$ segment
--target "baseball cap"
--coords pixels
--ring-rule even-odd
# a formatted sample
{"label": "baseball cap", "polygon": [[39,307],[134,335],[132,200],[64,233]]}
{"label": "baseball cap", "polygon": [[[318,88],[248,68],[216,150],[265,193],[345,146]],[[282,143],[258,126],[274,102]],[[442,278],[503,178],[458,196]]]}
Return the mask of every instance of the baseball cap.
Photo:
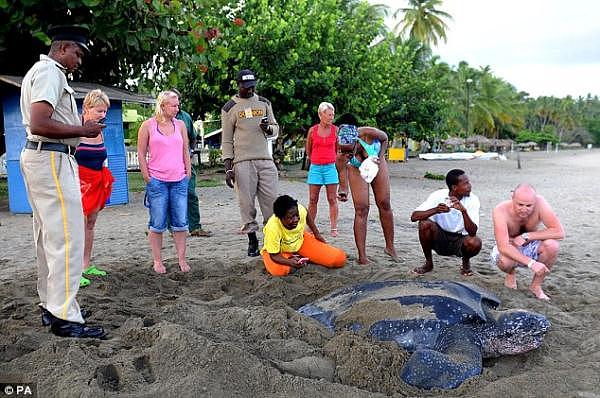
{"label": "baseball cap", "polygon": [[244,69],[240,71],[239,71],[237,75],[236,80],[243,88],[255,87],[256,85],[256,78],[254,72],[248,69]]}
{"label": "baseball cap", "polygon": [[87,44],[88,42],[89,29],[87,27],[80,25],[56,25],[49,27],[48,34],[51,38],[52,41],[71,41],[76,43],[84,50],[88,53],[90,53],[90,50]]}

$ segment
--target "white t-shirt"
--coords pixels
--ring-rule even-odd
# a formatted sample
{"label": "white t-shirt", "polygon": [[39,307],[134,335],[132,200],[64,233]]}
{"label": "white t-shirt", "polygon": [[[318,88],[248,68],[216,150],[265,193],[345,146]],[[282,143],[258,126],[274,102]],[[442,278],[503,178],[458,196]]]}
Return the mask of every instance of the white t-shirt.
{"label": "white t-shirt", "polygon": [[[449,213],[437,213],[428,218],[436,223],[444,230],[448,232],[459,233],[463,235],[469,235],[465,229],[464,224],[464,220],[461,212],[457,209],[451,208]],[[479,216],[480,202],[476,194],[470,193],[470,196],[463,197],[460,201],[473,223],[479,226]],[[417,207],[414,211],[425,211],[437,207],[438,204],[444,203],[449,194],[449,189],[441,189],[430,194],[426,201]]]}

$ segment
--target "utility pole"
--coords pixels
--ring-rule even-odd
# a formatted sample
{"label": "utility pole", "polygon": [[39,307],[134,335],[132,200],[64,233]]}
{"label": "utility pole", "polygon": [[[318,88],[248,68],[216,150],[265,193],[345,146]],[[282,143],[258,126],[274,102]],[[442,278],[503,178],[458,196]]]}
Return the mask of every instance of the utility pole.
{"label": "utility pole", "polygon": [[470,132],[469,127],[469,119],[470,105],[471,107],[470,100],[470,91],[471,83],[474,81],[470,78],[467,78],[465,82],[466,82],[466,112],[465,116],[466,124],[465,131],[466,129],[466,136],[468,137]]}

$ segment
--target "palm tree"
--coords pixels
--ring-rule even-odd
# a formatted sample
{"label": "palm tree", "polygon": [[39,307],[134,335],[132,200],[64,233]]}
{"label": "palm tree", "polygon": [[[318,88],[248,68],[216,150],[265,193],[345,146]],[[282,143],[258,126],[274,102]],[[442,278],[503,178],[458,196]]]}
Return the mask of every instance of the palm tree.
{"label": "palm tree", "polygon": [[397,32],[401,27],[400,36],[405,36],[408,32],[408,37],[428,45],[432,44],[437,45],[439,38],[446,42],[446,31],[448,27],[444,19],[452,19],[451,15],[443,11],[436,8],[442,4],[442,0],[408,0],[409,7],[399,9],[393,14],[395,19],[400,12],[404,13],[404,18],[393,28]]}

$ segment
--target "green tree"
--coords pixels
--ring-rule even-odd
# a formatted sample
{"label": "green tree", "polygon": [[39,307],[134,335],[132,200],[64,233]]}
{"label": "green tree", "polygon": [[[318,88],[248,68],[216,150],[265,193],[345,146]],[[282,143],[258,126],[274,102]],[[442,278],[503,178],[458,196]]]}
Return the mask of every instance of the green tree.
{"label": "green tree", "polygon": [[428,45],[437,45],[440,39],[446,42],[447,39],[446,34],[448,27],[444,19],[452,20],[451,15],[435,7],[442,5],[442,0],[408,0],[408,7],[400,8],[393,14],[396,18],[400,12],[404,14],[402,19],[393,30],[397,31],[400,30],[399,36],[408,37]]}
{"label": "green tree", "polygon": [[124,87],[140,86],[155,91],[165,88],[175,81],[174,75],[193,68],[207,58],[202,48],[207,48],[207,42],[219,35],[219,31],[202,23],[203,16],[212,13],[223,14],[220,0],[120,0],[109,5],[100,0],[17,0],[10,2],[0,0],[0,55],[3,60],[0,73],[22,75],[36,61],[40,53],[46,53],[50,40],[45,33],[50,25],[72,23],[86,25],[91,29],[92,53],[84,63],[81,73],[85,80]]}
{"label": "green tree", "polygon": [[455,72],[451,75],[448,87],[451,94],[449,100],[452,104],[448,123],[456,130],[465,130],[467,111],[469,115],[469,130],[466,134],[480,134],[492,138],[514,137],[517,131],[523,128],[524,103],[523,94],[516,91],[514,87],[501,79],[494,76],[489,66],[478,69],[471,68],[464,60],[459,65]]}
{"label": "green tree", "polygon": [[558,136],[555,134],[553,126],[547,126],[544,132],[535,132],[527,130],[523,130],[518,133],[516,137],[516,141],[520,143],[533,141],[539,144],[545,144],[546,142],[555,143],[559,142]]}
{"label": "green tree", "polygon": [[335,105],[337,113],[354,112],[363,120],[373,120],[382,105],[387,102],[389,88],[387,82],[387,46],[372,46],[373,41],[385,31],[384,14],[377,12],[365,1],[319,0],[283,0],[275,2],[264,0],[248,0],[235,10],[235,17],[245,22],[240,26],[232,24],[223,26],[223,37],[209,44],[206,73],[180,76],[180,85],[193,100],[192,108],[201,109],[201,113],[217,114],[222,106],[238,89],[233,79],[240,68],[251,68],[259,78],[258,93],[271,100],[279,122],[283,127],[284,135],[305,135],[305,128],[316,121],[318,104],[322,101],[330,101]]}
{"label": "green tree", "polygon": [[392,89],[390,102],[380,110],[377,116],[377,125],[390,133],[405,133],[412,138],[419,141],[423,139],[432,142],[438,137],[444,135],[447,130],[448,110],[448,103],[444,88],[446,84],[447,65],[438,63],[438,58],[431,58],[424,63],[420,54],[423,48],[405,45],[400,52],[396,52],[393,64],[395,68],[394,78],[390,81]]}

